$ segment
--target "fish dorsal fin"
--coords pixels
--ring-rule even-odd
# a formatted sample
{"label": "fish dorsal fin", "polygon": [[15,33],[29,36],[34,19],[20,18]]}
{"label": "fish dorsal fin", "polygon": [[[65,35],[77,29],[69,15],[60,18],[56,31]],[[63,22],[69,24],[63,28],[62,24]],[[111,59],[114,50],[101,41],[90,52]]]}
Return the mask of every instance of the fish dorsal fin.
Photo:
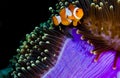
{"label": "fish dorsal fin", "polygon": [[74,8],[73,4],[70,3],[68,7],[71,12],[73,13],[75,6]]}

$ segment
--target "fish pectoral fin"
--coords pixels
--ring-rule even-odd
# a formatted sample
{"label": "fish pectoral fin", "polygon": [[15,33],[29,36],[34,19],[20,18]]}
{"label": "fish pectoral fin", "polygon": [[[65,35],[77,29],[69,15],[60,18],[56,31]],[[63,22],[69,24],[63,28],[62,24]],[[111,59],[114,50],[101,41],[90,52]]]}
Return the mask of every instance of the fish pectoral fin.
{"label": "fish pectoral fin", "polygon": [[77,26],[77,21],[73,21],[73,26]]}

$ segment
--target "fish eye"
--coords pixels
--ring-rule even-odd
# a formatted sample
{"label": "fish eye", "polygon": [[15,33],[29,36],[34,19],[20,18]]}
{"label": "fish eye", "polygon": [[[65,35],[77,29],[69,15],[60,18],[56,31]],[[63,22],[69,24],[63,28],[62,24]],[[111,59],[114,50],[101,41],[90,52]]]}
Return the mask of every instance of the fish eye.
{"label": "fish eye", "polygon": [[76,10],[76,13],[79,13],[80,11],[81,10]]}

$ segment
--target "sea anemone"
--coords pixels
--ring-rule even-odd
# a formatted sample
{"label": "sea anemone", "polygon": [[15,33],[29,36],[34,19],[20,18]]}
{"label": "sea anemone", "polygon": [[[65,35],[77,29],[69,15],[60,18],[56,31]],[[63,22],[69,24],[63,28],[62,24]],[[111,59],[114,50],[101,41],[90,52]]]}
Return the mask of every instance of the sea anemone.
{"label": "sea anemone", "polygon": [[55,66],[48,71],[42,78],[120,78],[120,60],[119,58],[119,63],[117,65],[117,69],[115,70],[112,69],[112,63],[114,59],[115,53],[114,51],[109,51],[101,55],[101,57],[98,62],[94,62],[93,59],[96,57],[90,53],[90,50],[94,48],[94,47],[89,44],[88,44],[86,40],[80,40],[81,35],[77,34],[76,35],[76,30],[78,29],[73,29],[72,33],[73,39],[67,39],[64,45],[64,48],[63,48],[59,57]]}
{"label": "sea anemone", "polygon": [[23,41],[21,41],[21,46],[17,49],[18,55],[15,55],[13,59],[11,59],[11,64],[13,68],[13,70],[14,71],[10,72],[10,76],[14,78],[20,77],[21,78],[27,78],[25,77],[32,78],[39,78],[52,67],[55,65],[55,62],[60,52],[58,51],[60,51],[63,44],[66,39],[66,35],[64,35],[68,33],[65,33],[58,30],[50,28],[50,21],[49,21],[45,23],[41,23],[40,26],[37,27],[36,25],[35,29],[29,34],[26,34],[26,39]]}
{"label": "sea anemone", "polygon": [[78,33],[81,33],[82,35],[82,39],[87,39],[87,42],[94,46],[94,49],[90,52],[96,55],[96,59],[95,57],[94,61],[97,61],[99,58],[101,54],[101,53],[105,52],[109,50],[114,50],[115,53],[116,51],[113,65],[113,69],[116,69],[116,65],[118,57],[120,57],[120,30],[119,32],[120,28],[120,22],[119,18],[120,19],[119,15],[120,11],[120,0],[113,0],[115,1],[110,0],[106,1],[108,0],[94,0],[97,2],[91,2],[89,7],[88,12],[85,18],[84,18],[81,26],[79,26]]}
{"label": "sea anemone", "polygon": [[[9,61],[11,62],[10,66],[12,66],[12,70],[9,74],[9,77],[16,78],[42,78],[40,77],[47,78],[120,78],[120,63],[118,58],[120,57],[120,30],[119,32],[120,22],[119,20],[120,18],[119,14],[120,10],[120,0],[114,0],[116,1],[108,0],[92,0],[94,1],[88,0],[76,0],[74,1],[70,0],[66,1],[62,0],[56,4],[56,8],[49,7],[49,11],[50,10],[52,14],[49,20],[35,27],[35,28],[30,34],[26,34],[26,38],[25,39],[21,41],[21,45],[20,46],[17,50],[18,54],[13,57],[14,58]],[[57,15],[58,15],[61,8],[69,7],[67,6],[70,4],[72,4],[83,9],[84,13],[84,14],[83,18],[78,22],[80,22],[75,28],[72,23],[70,25],[66,26],[65,26],[61,24],[59,26],[55,26],[53,22],[52,21],[52,16]],[[91,54],[95,54],[97,56],[95,56]],[[112,70],[115,69],[117,70]]]}

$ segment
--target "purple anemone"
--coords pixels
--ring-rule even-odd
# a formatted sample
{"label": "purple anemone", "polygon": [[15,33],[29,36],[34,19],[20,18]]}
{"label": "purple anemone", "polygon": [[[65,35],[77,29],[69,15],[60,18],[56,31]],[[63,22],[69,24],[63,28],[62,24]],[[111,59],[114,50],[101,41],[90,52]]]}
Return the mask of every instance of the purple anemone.
{"label": "purple anemone", "polygon": [[117,65],[118,68],[115,70],[112,69],[112,66],[114,58],[115,52],[112,51],[106,52],[103,54],[101,54],[101,58],[97,61],[99,62],[95,62],[93,61],[95,57],[95,56],[90,53],[90,50],[93,49],[93,46],[89,45],[85,40],[83,41],[79,39],[81,35],[76,34],[76,29],[73,29],[72,32],[72,36],[75,38],[71,39],[68,39],[66,40],[64,45],[62,49],[56,64],[53,68],[49,70],[50,71],[46,73],[43,77],[44,78],[120,78],[120,59],[118,60]]}

